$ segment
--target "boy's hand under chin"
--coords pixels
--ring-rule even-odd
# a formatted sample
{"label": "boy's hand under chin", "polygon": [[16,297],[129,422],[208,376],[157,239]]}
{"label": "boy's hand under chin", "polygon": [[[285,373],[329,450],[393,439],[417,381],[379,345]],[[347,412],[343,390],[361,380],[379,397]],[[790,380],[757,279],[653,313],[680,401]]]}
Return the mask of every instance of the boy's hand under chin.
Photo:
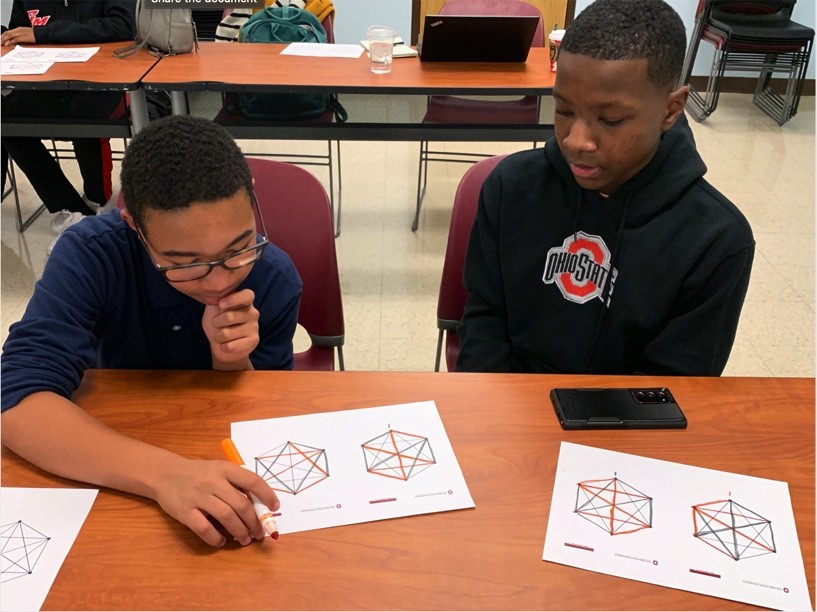
{"label": "boy's hand under chin", "polygon": [[210,343],[213,366],[215,370],[240,370],[253,369],[248,355],[257,347],[259,340],[258,311],[254,306],[254,292],[249,289],[243,289],[220,299],[217,305],[206,305],[202,319],[202,327]]}

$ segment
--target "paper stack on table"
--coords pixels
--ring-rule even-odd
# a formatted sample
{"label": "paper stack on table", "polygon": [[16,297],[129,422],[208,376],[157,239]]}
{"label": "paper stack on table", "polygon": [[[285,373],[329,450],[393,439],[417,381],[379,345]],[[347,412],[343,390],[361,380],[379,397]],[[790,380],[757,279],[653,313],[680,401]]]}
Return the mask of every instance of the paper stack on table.
{"label": "paper stack on table", "polygon": [[9,75],[44,74],[54,63],[61,62],[81,63],[87,62],[101,47],[24,47],[19,45],[1,57],[0,62],[0,74]]}

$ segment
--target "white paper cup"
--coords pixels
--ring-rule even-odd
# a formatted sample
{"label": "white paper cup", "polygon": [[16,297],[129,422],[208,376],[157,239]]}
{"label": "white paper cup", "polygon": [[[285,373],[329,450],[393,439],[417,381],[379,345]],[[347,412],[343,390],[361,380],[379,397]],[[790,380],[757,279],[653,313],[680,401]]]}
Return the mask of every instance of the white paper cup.
{"label": "white paper cup", "polygon": [[369,46],[370,66],[372,72],[382,74],[390,72],[393,59],[393,52],[395,31],[392,27],[374,25],[367,28],[367,37]]}
{"label": "white paper cup", "polygon": [[552,72],[557,72],[557,63],[560,46],[565,30],[563,29],[553,30],[549,35],[550,61],[550,67]]}

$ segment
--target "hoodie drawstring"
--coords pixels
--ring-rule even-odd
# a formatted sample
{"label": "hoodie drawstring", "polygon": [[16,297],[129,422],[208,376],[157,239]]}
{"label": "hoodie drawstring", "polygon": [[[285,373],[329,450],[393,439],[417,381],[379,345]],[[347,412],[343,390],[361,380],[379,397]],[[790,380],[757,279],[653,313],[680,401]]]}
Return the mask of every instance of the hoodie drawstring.
{"label": "hoodie drawstring", "polygon": [[609,272],[606,276],[602,287],[601,298],[602,303],[593,334],[591,342],[591,347],[586,364],[583,372],[588,374],[595,358],[601,335],[605,314],[609,309],[607,302],[609,298],[609,294],[612,290],[613,277],[615,269],[615,264],[617,260],[626,216],[633,196],[633,191],[630,191],[625,202],[616,232],[614,247],[611,255]]}

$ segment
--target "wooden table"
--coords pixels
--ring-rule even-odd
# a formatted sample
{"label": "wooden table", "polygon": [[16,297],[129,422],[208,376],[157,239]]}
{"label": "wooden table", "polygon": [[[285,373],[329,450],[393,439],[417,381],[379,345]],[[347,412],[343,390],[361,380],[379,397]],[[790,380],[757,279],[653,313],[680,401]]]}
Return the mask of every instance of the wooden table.
{"label": "wooden table", "polygon": [[[541,96],[551,94],[556,75],[550,71],[549,52],[547,48],[532,48],[526,63],[423,63],[417,57],[395,59],[389,74],[372,74],[366,53],[357,58],[327,58],[280,55],[286,44],[232,44],[205,42],[199,44],[199,52],[164,58],[142,81],[147,90],[173,91],[175,113],[185,112],[179,93],[196,91],[246,91],[288,93],[388,94],[409,95],[524,95]],[[265,127],[263,136],[259,136],[259,126],[228,126],[235,138],[263,138],[370,140],[495,140],[544,141],[552,132],[551,125],[492,125],[488,124],[451,126],[424,124],[365,123],[352,116],[347,124],[281,125]]]}
{"label": "wooden table", "polygon": [[[680,378],[335,372],[248,372],[244,373],[91,371],[76,396],[77,402],[100,420],[122,432],[191,457],[220,459],[219,443],[235,421],[393,404],[431,399],[435,400],[477,508],[285,535],[280,540],[212,550],[154,504],[127,494],[102,489],[45,602],[45,609],[645,609],[747,609],[743,604],[547,563],[541,559],[559,445],[562,440],[681,463],[788,482],[811,595],[814,603],[815,545],[815,416],[814,379]],[[669,386],[690,421],[688,430],[567,432],[560,429],[547,396],[552,386]],[[48,475],[6,450],[1,462],[4,486],[72,486],[76,483]]]}
{"label": "wooden table", "polygon": [[[144,49],[127,58],[121,59],[114,56],[113,51],[127,46],[128,42],[75,45],[59,45],[60,48],[92,47],[99,46],[100,50],[87,61],[82,63],[68,62],[54,63],[44,74],[3,76],[2,89],[39,90],[108,91],[129,92],[131,115],[134,133],[147,124],[147,109],[144,92],[141,88],[141,80],[159,60]],[[45,123],[41,121],[7,121],[3,119],[2,127],[4,136],[79,137],[131,137],[131,128],[125,124],[58,121]],[[2,56],[11,51],[12,47],[2,47]],[[42,45],[52,47],[57,45]]]}

